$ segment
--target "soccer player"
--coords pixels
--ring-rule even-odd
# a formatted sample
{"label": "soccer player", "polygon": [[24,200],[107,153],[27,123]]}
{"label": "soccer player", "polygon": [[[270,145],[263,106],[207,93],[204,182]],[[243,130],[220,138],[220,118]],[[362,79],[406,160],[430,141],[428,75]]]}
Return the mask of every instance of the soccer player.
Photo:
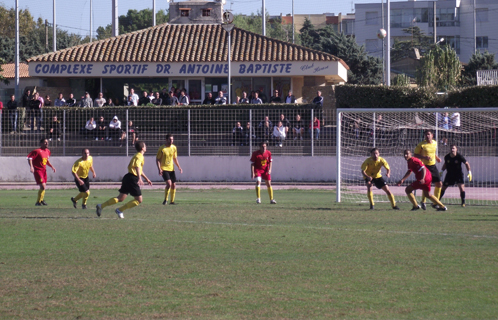
{"label": "soccer player", "polygon": [[406,187],[405,191],[409,199],[413,206],[412,211],[418,210],[422,207],[418,205],[415,197],[412,191],[419,189],[423,191],[423,195],[431,200],[434,204],[438,206],[437,211],[446,211],[447,209],[436,197],[430,194],[432,178],[431,172],[428,170],[420,159],[413,157],[410,150],[404,150],[404,157],[407,162],[408,166],[408,170],[405,175],[397,184],[399,186],[410,176],[411,172],[414,172],[416,179],[412,184]]}
{"label": "soccer player", "polygon": [[447,173],[444,180],[440,198],[442,198],[444,194],[446,189],[450,186],[457,184],[460,190],[461,204],[462,207],[465,207],[465,194],[463,174],[461,163],[465,164],[468,172],[467,176],[470,182],[472,179],[472,175],[470,165],[466,159],[459,153],[456,145],[451,145],[451,152],[447,154],[444,158],[444,163],[442,169],[441,175],[447,169]]}
{"label": "soccer player", "polygon": [[271,152],[267,148],[267,142],[264,141],[260,143],[260,149],[253,152],[250,160],[251,162],[251,179],[254,179],[256,176],[256,190],[257,198],[256,203],[261,204],[260,193],[261,180],[264,179],[265,180],[271,204],[277,204],[273,196],[273,190],[271,184],[271,177],[272,161]]}
{"label": "soccer player", "polygon": [[77,202],[79,199],[83,199],[82,205],[82,209],[87,209],[87,201],[90,194],[90,190],[89,177],[88,178],[89,171],[92,171],[94,179],[97,176],[93,167],[93,159],[90,155],[89,149],[82,149],[82,157],[75,162],[72,167],[72,174],[74,177],[76,185],[80,193],[75,197],[71,197],[72,204],[76,210],[77,206]]}
{"label": "soccer player", "polygon": [[47,178],[46,165],[52,168],[55,174],[56,170],[52,165],[49,160],[51,153],[48,147],[48,141],[45,137],[40,140],[40,148],[34,150],[29,153],[27,157],[28,163],[30,167],[30,172],[34,174],[35,181],[39,186],[37,201],[35,204],[36,206],[47,205],[47,204],[44,200]]}
{"label": "soccer player", "polygon": [[[426,168],[430,172],[432,176],[432,180],[435,184],[434,195],[439,200],[442,184],[440,177],[439,172],[436,166],[436,162],[441,162],[441,159],[436,155],[437,147],[437,143],[434,139],[434,134],[432,130],[427,130],[424,132],[425,140],[419,143],[416,147],[414,156],[421,159]],[[426,211],[426,198],[423,194],[421,204],[421,208]]]}
{"label": "soccer player", "polygon": [[135,144],[135,148],[137,152],[130,161],[128,167],[128,173],[123,178],[121,187],[119,190],[119,194],[117,198],[111,198],[102,204],[97,204],[96,211],[97,216],[101,217],[102,209],[120,202],[124,201],[129,193],[135,198],[114,211],[122,220],[124,216],[123,212],[128,209],[138,206],[142,201],[142,196],[140,186],[144,185],[142,178],[143,177],[150,186],[152,183],[143,172],[144,160],[143,154],[146,152],[146,144],[142,141],[137,141]]}
{"label": "soccer player", "polygon": [[182,169],[177,158],[177,147],[173,144],[174,140],[173,135],[169,134],[166,137],[166,144],[162,145],[159,149],[156,156],[156,162],[160,176],[162,176],[166,184],[164,200],[162,204],[164,205],[168,204],[168,199],[171,192],[171,199],[169,203],[171,205],[175,205],[176,185],[176,176],[174,168],[174,163],[180,171],[180,173],[184,173]]}
{"label": "soccer player", "polygon": [[367,188],[367,196],[369,200],[370,204],[370,209],[373,210],[374,208],[374,201],[372,188],[374,184],[377,189],[382,189],[387,195],[391,203],[392,208],[395,210],[399,210],[399,206],[397,208],[394,196],[391,192],[387,184],[382,177],[381,170],[383,166],[386,170],[386,177],[390,178],[390,169],[389,165],[386,160],[380,157],[380,153],[377,148],[373,148],[370,152],[371,156],[364,161],[361,167],[362,172]]}

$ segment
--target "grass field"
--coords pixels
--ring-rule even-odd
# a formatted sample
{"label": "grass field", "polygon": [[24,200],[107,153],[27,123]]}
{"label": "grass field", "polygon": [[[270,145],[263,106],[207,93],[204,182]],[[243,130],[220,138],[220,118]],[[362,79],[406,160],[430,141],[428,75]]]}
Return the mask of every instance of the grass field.
{"label": "grass field", "polygon": [[448,212],[425,211],[409,212],[410,204],[401,204],[401,211],[390,210],[388,204],[378,204],[375,211],[367,210],[368,204],[336,204],[330,191],[308,190],[275,190],[278,205],[270,205],[266,189],[262,190],[263,205],[256,205],[254,191],[180,189],[177,194],[177,206],[162,206],[163,191],[145,191],[143,205],[125,212],[125,220],[119,220],[114,212],[116,206],[105,208],[101,219],[96,217],[94,205],[118,194],[116,190],[92,190],[88,210],[74,209],[68,198],[77,194],[77,190],[48,190],[46,195],[47,207],[35,207],[36,191],[1,191],[0,206],[0,319],[8,319],[336,319],[372,318],[381,319],[498,319],[498,216],[496,207],[450,207]]}

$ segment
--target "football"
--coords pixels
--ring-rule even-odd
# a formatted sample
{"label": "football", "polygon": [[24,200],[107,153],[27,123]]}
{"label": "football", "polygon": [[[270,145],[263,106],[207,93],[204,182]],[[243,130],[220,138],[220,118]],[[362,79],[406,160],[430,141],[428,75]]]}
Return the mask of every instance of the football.
{"label": "football", "polygon": [[380,39],[384,39],[386,36],[387,35],[386,30],[381,28],[382,29],[379,29],[377,33],[377,37]]}

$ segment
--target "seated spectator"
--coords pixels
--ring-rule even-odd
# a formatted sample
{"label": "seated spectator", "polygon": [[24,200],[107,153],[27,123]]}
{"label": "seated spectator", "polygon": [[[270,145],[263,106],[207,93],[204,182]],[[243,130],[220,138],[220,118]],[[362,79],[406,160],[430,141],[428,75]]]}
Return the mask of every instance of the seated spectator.
{"label": "seated spectator", "polygon": [[317,91],[317,98],[316,96],[312,102],[314,104],[320,107],[323,107],[323,98],[321,94],[323,93],[321,91]]}
{"label": "seated spectator", "polygon": [[151,102],[151,101],[148,96],[148,94],[145,90],[143,93],[143,96],[139,98],[138,105],[141,106],[145,106]]}
{"label": "seated spectator", "polygon": [[178,100],[180,102],[177,104],[182,105],[189,105],[190,100],[188,96],[186,94],[186,90],[184,89],[182,89],[180,93],[180,96]]}
{"label": "seated spectator", "polygon": [[149,95],[148,97],[151,102],[155,99],[155,95],[153,90],[151,90],[149,91]]}
{"label": "seated spectator", "polygon": [[66,105],[66,102],[64,98],[63,97],[63,93],[59,93],[59,94],[58,98],[54,101],[54,106],[57,107],[62,107]]}
{"label": "seated spectator", "polygon": [[58,122],[57,116],[54,116],[49,128],[48,133],[49,141],[52,141],[52,139],[57,139],[57,141],[60,141],[61,135],[61,124],[59,120]]}
{"label": "seated spectator", "polygon": [[286,131],[284,126],[283,125],[282,121],[278,121],[278,125],[273,127],[273,133],[272,138],[275,140],[279,147],[282,147],[283,144],[282,144],[286,137]]}
{"label": "seated spectator", "polygon": [[278,90],[274,90],[274,94],[270,99],[270,103],[282,103],[281,97],[279,96],[279,92]]}
{"label": "seated spectator", "polygon": [[254,97],[251,101],[251,104],[261,104],[264,102],[259,98],[259,94],[258,92],[254,92]]}
{"label": "seated spectator", "polygon": [[[134,123],[130,120],[128,123],[128,128],[123,128],[121,138],[121,143],[120,148],[125,142],[126,138],[130,139],[131,145],[134,145],[135,143],[138,139],[138,132],[133,124]],[[159,92],[156,92],[157,96],[159,96]],[[127,133],[128,131],[128,135]]]}
{"label": "seated spectator", "polygon": [[223,105],[227,104],[227,100],[226,97],[224,97],[223,91],[220,90],[218,93],[218,97],[215,100],[215,104],[218,105]]}
{"label": "seated spectator", "polygon": [[107,99],[103,98],[103,94],[101,91],[98,95],[98,97],[94,102],[96,107],[102,107],[106,104],[106,100]]}
{"label": "seated spectator", "polygon": [[316,140],[318,141],[319,140],[320,128],[320,121],[315,115],[313,122],[310,123],[310,136],[314,135],[315,139]]}
{"label": "seated spectator", "polygon": [[175,94],[174,95],[174,91],[170,91],[170,104],[168,105],[179,105],[179,101]]}
{"label": "seated spectator", "polygon": [[50,101],[50,96],[48,95],[46,95],[44,102],[44,106],[48,107],[53,105],[53,101],[51,99]]}
{"label": "seated spectator", "polygon": [[296,100],[294,95],[293,95],[291,90],[289,90],[288,94],[285,98],[285,103],[296,103]]}
{"label": "seated spectator", "polygon": [[115,139],[119,139],[121,136],[121,130],[122,130],[121,126],[121,122],[116,115],[115,115],[109,124],[109,135],[108,140],[112,140],[113,136]]}
{"label": "seated spectator", "polygon": [[91,107],[89,108],[93,107],[93,101],[88,92],[85,92],[85,96],[81,99],[80,103],[80,107],[86,108]]}
{"label": "seated spectator", "polygon": [[70,93],[70,97],[69,98],[66,102],[67,106],[72,107],[77,106],[77,102],[75,98],[74,100],[74,96],[73,93]]}
{"label": "seated spectator", "polygon": [[262,141],[266,141],[270,139],[272,133],[273,127],[273,125],[268,116],[265,116],[265,119],[261,121],[258,125],[258,136],[261,140]]}
{"label": "seated spectator", "polygon": [[238,104],[249,104],[250,102],[249,98],[247,96],[247,92],[244,91],[242,94],[242,96],[238,102]]}
{"label": "seated spectator", "polygon": [[104,140],[105,137],[107,141],[108,139],[108,131],[107,133],[108,128],[103,116],[101,116],[97,122],[97,135],[95,140]]}
{"label": "seated spectator", "polygon": [[286,135],[288,134],[289,128],[290,126],[291,128],[291,124],[290,121],[285,118],[284,114],[281,114],[280,116],[280,120],[285,128]]}
{"label": "seated spectator", "polygon": [[108,99],[106,99],[106,101],[104,105],[104,106],[108,106],[112,107],[115,106],[115,105],[112,98],[108,97]]}
{"label": "seated spectator", "polygon": [[209,92],[209,94],[208,92],[205,100],[204,98],[203,105],[213,105],[215,104],[215,100],[214,100],[211,92]]}
{"label": "seated spectator", "polygon": [[138,106],[139,98],[139,97],[135,92],[133,88],[132,89],[131,87],[129,96],[127,100],[128,105],[133,106]]}
{"label": "seated spectator", "polygon": [[160,98],[160,93],[158,92],[155,93],[155,98],[151,100],[152,104],[156,105],[157,106],[163,105],[163,101],[161,97]]}
{"label": "seated spectator", "polygon": [[[87,136],[91,136],[95,135],[94,133],[97,126],[95,121],[93,117],[91,117],[86,123],[85,127],[83,128],[81,132],[85,137],[86,140],[89,137]],[[95,139],[98,140],[98,138]]]}
{"label": "seated spectator", "polygon": [[232,146],[242,146],[243,144],[243,129],[240,122],[237,122],[235,127],[233,128],[232,133]]}
{"label": "seated spectator", "polygon": [[299,136],[300,140],[303,140],[304,127],[303,122],[301,119],[301,117],[298,113],[298,115],[296,115],[296,119],[294,122],[293,126],[294,140],[297,140]]}
{"label": "seated spectator", "polygon": [[256,137],[254,127],[252,127],[250,122],[247,122],[246,126],[244,128],[243,133],[245,144],[246,146],[250,145],[251,137],[254,144],[256,140]]}

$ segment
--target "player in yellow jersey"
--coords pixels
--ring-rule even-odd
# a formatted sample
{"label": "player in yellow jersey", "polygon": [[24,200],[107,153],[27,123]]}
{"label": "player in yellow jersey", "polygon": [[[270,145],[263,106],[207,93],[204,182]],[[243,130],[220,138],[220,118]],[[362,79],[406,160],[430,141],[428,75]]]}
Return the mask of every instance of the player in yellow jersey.
{"label": "player in yellow jersey", "polygon": [[182,169],[177,158],[177,149],[175,145],[172,144],[174,140],[173,135],[169,134],[166,137],[166,144],[162,145],[159,149],[156,156],[156,162],[159,173],[162,177],[166,184],[164,200],[162,204],[164,205],[168,204],[169,195],[171,192],[171,199],[169,203],[171,205],[175,205],[176,185],[176,176],[174,168],[175,163],[181,173],[184,173]]}
{"label": "player in yellow jersey", "polygon": [[[416,147],[414,151],[414,156],[420,159],[423,163],[432,176],[432,182],[435,183],[434,195],[439,201],[442,185],[439,172],[436,166],[436,162],[441,162],[441,159],[436,155],[437,149],[437,143],[434,139],[434,134],[432,130],[425,130],[424,134],[425,140],[419,143]],[[426,210],[426,198],[423,194],[420,206],[424,210]]]}
{"label": "player in yellow jersey", "polygon": [[369,200],[370,204],[370,209],[373,210],[374,206],[373,192],[372,189],[374,184],[377,189],[382,189],[387,195],[391,203],[392,208],[395,210],[399,210],[399,206],[397,208],[394,196],[391,192],[386,182],[382,177],[381,170],[383,166],[386,170],[386,175],[389,179],[390,175],[390,169],[389,165],[386,160],[380,157],[380,153],[377,148],[373,148],[370,152],[371,156],[364,161],[361,167],[362,172],[367,188],[367,196]]}
{"label": "player in yellow jersey", "polygon": [[97,216],[101,217],[102,209],[108,206],[124,201],[129,193],[135,198],[117,209],[115,211],[119,218],[124,218],[123,212],[128,209],[138,206],[142,201],[142,196],[140,186],[144,185],[142,178],[143,177],[150,186],[152,183],[143,172],[144,160],[143,154],[146,152],[146,144],[142,141],[136,141],[135,146],[137,152],[128,164],[128,173],[123,178],[121,187],[119,190],[119,194],[117,198],[112,198],[103,203],[96,206],[96,210]]}
{"label": "player in yellow jersey", "polygon": [[75,162],[72,167],[72,173],[75,179],[75,183],[78,188],[80,192],[76,197],[72,197],[71,200],[75,209],[77,208],[77,201],[83,198],[82,209],[87,209],[87,201],[90,194],[90,190],[89,177],[88,178],[89,171],[92,171],[94,179],[97,176],[93,167],[93,159],[90,155],[89,149],[82,149],[82,157]]}

